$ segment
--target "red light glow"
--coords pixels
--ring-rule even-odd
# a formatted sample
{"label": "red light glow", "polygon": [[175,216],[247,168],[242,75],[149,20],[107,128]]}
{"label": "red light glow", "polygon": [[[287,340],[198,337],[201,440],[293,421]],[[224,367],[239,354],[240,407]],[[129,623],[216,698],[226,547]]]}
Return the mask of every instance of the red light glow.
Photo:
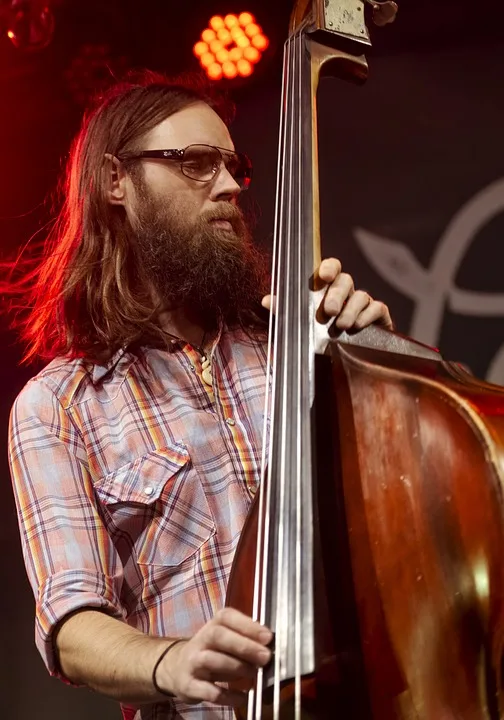
{"label": "red light glow", "polygon": [[212,53],[209,52],[205,53],[201,56],[200,61],[201,65],[205,68],[209,68],[216,60],[215,56]]}
{"label": "red light glow", "polygon": [[218,31],[219,29],[224,28],[224,20],[222,17],[218,16],[213,16],[210,20],[209,24],[210,28],[214,30],[214,31]]}
{"label": "red light glow", "polygon": [[223,64],[222,69],[223,75],[229,79],[232,79],[236,77],[238,73],[237,68],[237,66],[233,63],[228,61]]}
{"label": "red light glow", "polygon": [[221,50],[223,49],[223,43],[219,40],[215,39],[217,40],[213,40],[210,44],[210,51],[215,54]]}
{"label": "red light glow", "polygon": [[213,80],[220,80],[223,74],[222,67],[220,63],[212,63],[207,69],[207,73],[209,77]]}
{"label": "red light glow", "polygon": [[201,37],[203,41],[209,44],[211,42],[216,39],[216,35],[215,31],[210,28],[207,28],[202,32]]}
{"label": "red light glow", "polygon": [[261,54],[259,50],[255,47],[249,46],[243,50],[243,57],[250,62],[254,64],[258,62],[261,58]]}
{"label": "red light glow", "polygon": [[253,37],[251,41],[252,45],[257,49],[262,52],[263,52],[267,49],[269,45],[269,41],[266,36],[262,35],[263,34],[258,34]]}
{"label": "red light glow", "polygon": [[222,64],[230,59],[230,54],[228,50],[224,49],[222,49],[216,53],[216,59],[218,63]]}
{"label": "red light glow", "polygon": [[226,45],[232,42],[232,37],[230,31],[225,28],[222,28],[217,31],[217,38],[225,45]]}
{"label": "red light glow", "polygon": [[224,18],[224,22],[227,28],[231,29],[233,27],[239,25],[239,23],[238,19],[235,15],[229,14]]}
{"label": "red light glow", "polygon": [[261,27],[254,23],[249,23],[245,28],[245,34],[249,37],[251,38],[261,32]]}
{"label": "red light glow", "polygon": [[243,77],[247,77],[251,75],[253,71],[253,67],[251,63],[247,60],[243,58],[237,62],[237,70],[239,75]]}
{"label": "red light glow", "polygon": [[243,12],[238,16],[239,23],[242,27],[246,27],[248,25],[255,22],[255,18],[252,14],[247,12]]}
{"label": "red light glow", "polygon": [[247,35],[243,35],[235,39],[235,42],[237,46],[237,47],[244,48],[250,45],[250,41],[248,37],[245,36]]}
{"label": "red light glow", "polygon": [[200,41],[194,45],[193,50],[195,56],[199,58],[204,54],[208,52],[209,48],[208,44],[202,41]]}
{"label": "red light glow", "polygon": [[244,35],[244,29],[240,27],[236,26],[231,29],[230,34],[233,40],[235,40],[239,37]]}
{"label": "red light glow", "polygon": [[242,58],[243,56],[243,51],[241,48],[235,47],[229,52],[229,60],[232,62],[236,62]]}
{"label": "red light glow", "polygon": [[252,75],[255,66],[269,46],[269,40],[256,20],[255,16],[247,11],[239,14],[215,15],[210,18],[208,27],[201,34],[201,39],[193,46],[193,52],[211,80],[218,81],[225,79],[233,79],[239,76],[244,78]]}

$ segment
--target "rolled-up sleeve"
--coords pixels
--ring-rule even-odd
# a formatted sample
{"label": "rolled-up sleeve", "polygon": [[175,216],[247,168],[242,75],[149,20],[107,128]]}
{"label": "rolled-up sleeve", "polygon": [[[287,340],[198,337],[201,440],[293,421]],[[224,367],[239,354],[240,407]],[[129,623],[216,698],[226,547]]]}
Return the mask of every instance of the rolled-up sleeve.
{"label": "rolled-up sleeve", "polygon": [[120,601],[123,572],[122,564],[107,530],[96,499],[87,465],[85,449],[79,432],[49,386],[42,379],[35,379],[26,386],[16,400],[12,409],[9,428],[9,459],[26,569],[36,599],[36,644],[51,674],[60,675],[52,640],[55,627],[67,614],[84,607],[98,608],[118,618],[126,617]]}

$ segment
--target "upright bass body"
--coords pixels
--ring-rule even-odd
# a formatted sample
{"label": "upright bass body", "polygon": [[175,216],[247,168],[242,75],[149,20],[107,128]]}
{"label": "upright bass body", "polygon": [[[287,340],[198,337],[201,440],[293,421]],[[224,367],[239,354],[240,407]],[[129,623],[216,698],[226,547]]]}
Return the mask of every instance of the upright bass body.
{"label": "upright bass body", "polygon": [[258,676],[246,711],[237,715],[250,720],[350,720],[496,720],[504,715],[500,686],[500,665],[504,639],[502,570],[504,450],[504,390],[474,379],[455,364],[443,362],[435,351],[374,327],[355,335],[331,339],[327,327],[315,321],[323,291],[317,279],[320,251],[316,117],[316,90],[323,67],[344,79],[365,80],[367,65],[361,48],[370,42],[363,11],[371,4],[381,23],[393,4],[390,0],[304,0],[296,5],[285,50],[272,282],[276,310],[271,322],[263,458],[263,482],[241,536],[229,583],[227,602],[270,627],[275,632],[274,659]]}
{"label": "upright bass body", "polygon": [[502,717],[500,675],[504,589],[503,585],[504,389],[474,379],[457,365],[422,356],[406,355],[334,342],[331,349],[333,382],[332,427],[339,427],[339,448],[335,446],[334,466],[344,500],[355,601],[372,718],[455,719],[479,720]]}
{"label": "upright bass body", "polygon": [[[373,331],[358,336],[359,345],[333,340],[327,356],[318,359],[314,425],[317,429],[317,464],[315,494],[316,571],[314,575],[316,671],[302,680],[301,718],[371,718],[379,720],[495,720],[503,716],[500,676],[503,636],[503,585],[504,389],[474,379],[456,364],[444,362],[419,346],[393,338],[394,351],[375,349],[386,333]],[[259,499],[242,534],[229,587],[228,603],[250,614],[253,608],[254,567]],[[285,682],[279,718],[295,718],[292,682]],[[275,717],[270,698],[265,692],[261,718]]]}

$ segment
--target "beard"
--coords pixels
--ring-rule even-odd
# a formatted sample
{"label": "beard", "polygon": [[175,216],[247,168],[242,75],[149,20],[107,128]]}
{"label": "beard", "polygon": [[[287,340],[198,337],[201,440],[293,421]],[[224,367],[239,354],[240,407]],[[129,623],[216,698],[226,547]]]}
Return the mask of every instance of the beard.
{"label": "beard", "polygon": [[[253,245],[250,232],[241,210],[229,202],[216,202],[212,208],[201,214],[196,221],[188,219],[183,207],[177,206],[176,199],[156,196],[143,183],[137,187],[139,202],[132,228],[144,277],[153,289],[161,305],[161,311],[182,308],[209,328],[222,320],[229,326],[263,324],[264,312],[260,304],[262,298],[269,290],[269,264],[266,256]],[[215,220],[228,220],[233,230],[215,224]]]}

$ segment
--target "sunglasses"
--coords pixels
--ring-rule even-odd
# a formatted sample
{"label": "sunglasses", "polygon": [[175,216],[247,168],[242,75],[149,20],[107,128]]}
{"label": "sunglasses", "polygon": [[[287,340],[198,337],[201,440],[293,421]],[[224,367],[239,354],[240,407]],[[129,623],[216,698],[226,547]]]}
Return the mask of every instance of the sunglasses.
{"label": "sunglasses", "polygon": [[186,176],[199,182],[210,182],[217,174],[223,163],[227,170],[242,190],[246,190],[250,185],[252,177],[252,164],[247,155],[235,152],[219,147],[202,144],[191,144],[185,148],[179,149],[147,150],[138,152],[128,153],[117,157],[121,161],[126,162],[139,159],[156,159],[172,161],[179,163],[182,173]]}

